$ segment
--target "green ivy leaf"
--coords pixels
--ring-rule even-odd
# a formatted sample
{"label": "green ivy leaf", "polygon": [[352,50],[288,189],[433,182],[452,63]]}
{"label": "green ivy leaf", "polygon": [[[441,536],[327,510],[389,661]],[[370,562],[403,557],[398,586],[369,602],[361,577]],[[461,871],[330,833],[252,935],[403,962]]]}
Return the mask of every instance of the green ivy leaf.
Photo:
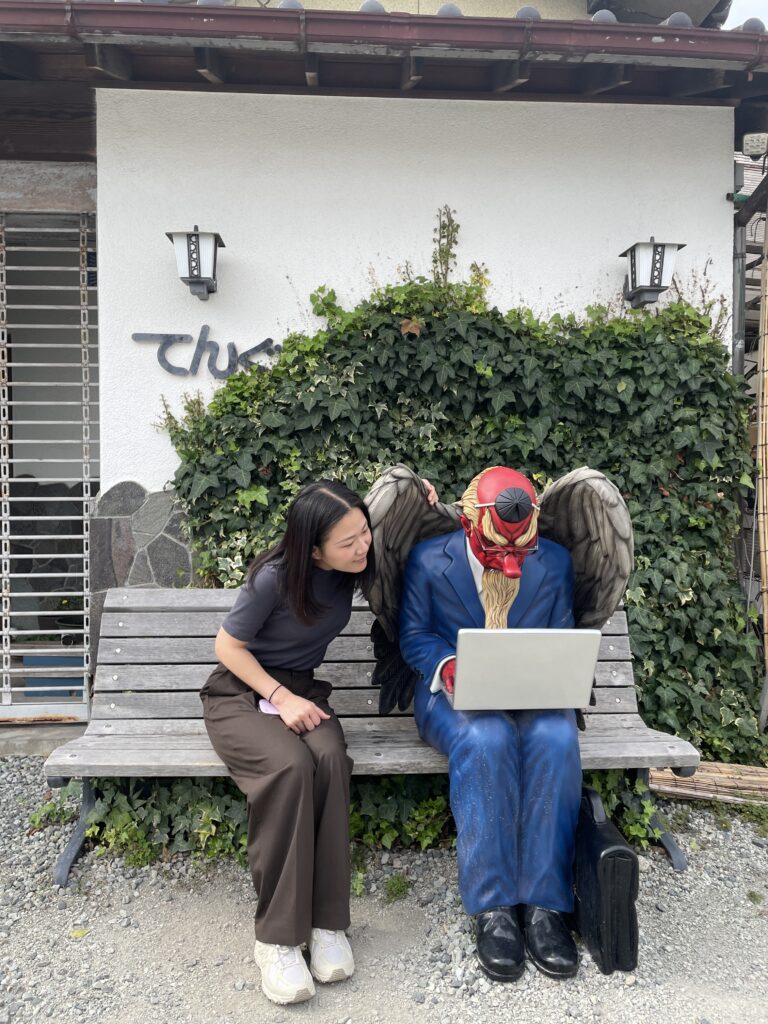
{"label": "green ivy leaf", "polygon": [[246,490],[241,490],[237,492],[237,501],[250,513],[251,507],[254,503],[264,506],[267,506],[269,502],[269,493],[267,488],[262,485],[257,485]]}
{"label": "green ivy leaf", "polygon": [[207,474],[197,473],[194,477],[189,492],[189,500],[193,502],[199,499],[203,493],[209,489],[218,487],[219,481],[218,477],[212,474]]}
{"label": "green ivy leaf", "polygon": [[328,410],[327,414],[330,421],[333,422],[346,412],[348,408],[348,404],[346,399],[342,397],[337,397],[330,402],[328,406]]}

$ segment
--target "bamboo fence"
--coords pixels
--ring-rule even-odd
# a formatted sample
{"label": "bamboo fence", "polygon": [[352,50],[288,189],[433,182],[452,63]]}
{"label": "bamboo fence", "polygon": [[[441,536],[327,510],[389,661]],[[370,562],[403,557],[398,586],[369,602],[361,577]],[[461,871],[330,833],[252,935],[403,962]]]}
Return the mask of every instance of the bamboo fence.
{"label": "bamboo fence", "polygon": [[658,794],[678,799],[693,799],[732,803],[757,803],[768,804],[768,768],[709,762],[702,762],[698,768],[695,775],[689,778],[679,778],[669,769],[652,769],[650,773],[650,789]]}

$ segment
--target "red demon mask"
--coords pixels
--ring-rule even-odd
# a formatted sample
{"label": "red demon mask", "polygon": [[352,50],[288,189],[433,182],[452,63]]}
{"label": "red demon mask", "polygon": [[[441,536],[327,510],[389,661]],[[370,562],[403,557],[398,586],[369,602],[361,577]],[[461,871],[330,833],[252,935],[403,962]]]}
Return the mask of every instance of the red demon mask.
{"label": "red demon mask", "polygon": [[537,549],[537,534],[533,535],[525,546],[515,546],[515,542],[529,532],[536,503],[535,491],[529,480],[517,471],[504,467],[494,467],[482,473],[478,482],[477,493],[477,506],[479,521],[482,525],[484,512],[488,512],[495,531],[508,540],[508,545],[501,546],[485,537],[480,528],[475,527],[465,515],[461,516],[461,522],[468,537],[471,549],[482,565],[486,568],[503,572],[506,577],[520,578],[524,558]]}

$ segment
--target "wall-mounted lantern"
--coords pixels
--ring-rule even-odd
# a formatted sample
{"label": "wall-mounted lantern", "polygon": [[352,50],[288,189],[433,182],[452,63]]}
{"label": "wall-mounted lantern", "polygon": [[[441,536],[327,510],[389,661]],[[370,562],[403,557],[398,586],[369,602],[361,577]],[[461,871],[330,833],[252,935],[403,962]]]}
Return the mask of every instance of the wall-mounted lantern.
{"label": "wall-mounted lantern", "polygon": [[195,224],[193,232],[167,232],[166,235],[173,244],[175,252],[179,277],[188,285],[192,294],[203,300],[207,300],[209,294],[217,291],[216,270],[218,248],[226,247],[218,233],[201,232]]}
{"label": "wall-mounted lantern", "polygon": [[624,298],[630,301],[632,307],[637,308],[656,301],[661,293],[668,288],[672,281],[677,250],[685,247],[685,243],[657,243],[652,236],[649,242],[638,242],[619,255],[628,259],[628,273],[624,283]]}

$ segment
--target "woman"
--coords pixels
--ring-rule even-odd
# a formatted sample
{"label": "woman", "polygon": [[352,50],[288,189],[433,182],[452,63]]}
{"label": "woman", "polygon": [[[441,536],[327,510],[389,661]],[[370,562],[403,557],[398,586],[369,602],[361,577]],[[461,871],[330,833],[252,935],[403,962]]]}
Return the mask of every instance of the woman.
{"label": "woman", "polygon": [[[349,925],[349,782],[352,768],[342,729],[328,702],[332,685],[313,676],[330,642],[343,630],[350,618],[353,590],[372,581],[375,570],[369,515],[363,500],[341,483],[323,480],[304,487],[289,508],[284,538],[275,547],[257,558],[216,639],[215,651],[220,663],[201,690],[206,727],[213,746],[248,801],[248,860],[257,896],[255,959],[261,970],[262,992],[274,1002],[284,1004],[310,999],[314,992],[314,981],[331,982],[351,977],[355,961],[344,931]],[[307,942],[311,961],[308,969],[299,947]],[[426,481],[430,504],[438,500],[433,487]]]}

